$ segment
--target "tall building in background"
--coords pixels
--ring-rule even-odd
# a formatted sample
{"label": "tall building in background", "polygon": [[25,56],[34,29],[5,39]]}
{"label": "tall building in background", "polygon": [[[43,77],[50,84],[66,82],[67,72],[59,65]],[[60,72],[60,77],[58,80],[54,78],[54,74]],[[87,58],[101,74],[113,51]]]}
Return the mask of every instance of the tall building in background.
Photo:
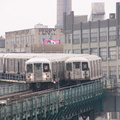
{"label": "tall building in background", "polygon": [[3,52],[5,52],[5,38],[1,36],[0,37],[0,53]]}
{"label": "tall building in background", "polygon": [[58,28],[62,28],[63,26],[63,14],[65,11],[68,15],[70,13],[72,9],[71,0],[57,0],[57,23],[55,27]]}
{"label": "tall building in background", "polygon": [[90,20],[91,21],[104,20],[105,14],[104,3],[100,2],[95,2],[97,3],[92,3],[92,9],[91,13]]}

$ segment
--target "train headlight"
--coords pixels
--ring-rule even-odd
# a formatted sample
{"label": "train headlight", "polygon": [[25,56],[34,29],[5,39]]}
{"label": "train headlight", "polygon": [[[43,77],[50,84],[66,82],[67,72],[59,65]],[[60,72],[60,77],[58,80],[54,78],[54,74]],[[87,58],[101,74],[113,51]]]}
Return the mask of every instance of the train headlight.
{"label": "train headlight", "polygon": [[46,74],[44,74],[43,77],[45,80],[47,78]]}
{"label": "train headlight", "polygon": [[30,79],[34,78],[32,77],[34,76],[30,75]]}
{"label": "train headlight", "polygon": [[53,81],[54,84],[57,82]]}
{"label": "train headlight", "polygon": [[31,79],[34,77],[32,75],[28,75],[28,79],[32,80]]}

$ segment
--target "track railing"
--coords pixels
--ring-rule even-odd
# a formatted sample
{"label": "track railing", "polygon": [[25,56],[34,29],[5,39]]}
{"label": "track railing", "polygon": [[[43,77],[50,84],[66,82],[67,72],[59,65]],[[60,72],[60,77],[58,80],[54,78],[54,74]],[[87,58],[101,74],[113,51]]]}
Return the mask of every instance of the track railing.
{"label": "track railing", "polygon": [[0,95],[4,95],[18,92],[28,90],[29,88],[29,84],[19,83],[20,84],[15,83],[13,84],[0,85]]}
{"label": "track railing", "polygon": [[3,79],[4,82],[4,79],[10,80],[13,81],[11,80],[21,81],[25,81],[25,75],[24,74],[20,74],[10,73],[0,73],[0,79]]}

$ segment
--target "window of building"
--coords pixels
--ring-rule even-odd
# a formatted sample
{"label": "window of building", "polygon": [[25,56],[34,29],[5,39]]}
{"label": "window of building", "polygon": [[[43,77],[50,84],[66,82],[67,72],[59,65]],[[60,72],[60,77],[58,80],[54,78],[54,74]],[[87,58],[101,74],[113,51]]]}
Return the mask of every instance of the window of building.
{"label": "window of building", "polygon": [[70,34],[68,34],[68,43],[71,43],[72,35]]}
{"label": "window of building", "polygon": [[118,47],[118,57],[120,60],[120,47]]}
{"label": "window of building", "polygon": [[107,41],[107,28],[100,28],[100,41]]}
{"label": "window of building", "polygon": [[67,35],[65,33],[65,44],[67,44]]}
{"label": "window of building", "polygon": [[73,53],[78,54],[80,53],[80,49],[75,49],[74,48]]}
{"label": "window of building", "polygon": [[97,48],[91,48],[90,51],[90,53],[94,55],[98,55],[98,52]]}
{"label": "window of building", "polygon": [[82,33],[82,41],[81,39],[82,43],[87,43],[88,41],[89,35],[89,31],[87,30],[83,30]]}
{"label": "window of building", "polygon": [[82,49],[81,52],[83,54],[88,54],[89,52],[89,50],[87,49]]}
{"label": "window of building", "polygon": [[109,27],[109,40],[111,41],[114,40],[112,41],[116,40],[117,36],[116,35],[116,27]]}
{"label": "window of building", "polygon": [[109,60],[116,60],[117,55],[116,54],[116,47],[109,47],[108,52]]}
{"label": "window of building", "polygon": [[102,67],[103,76],[106,77],[107,75],[107,67],[103,66],[105,67]]}
{"label": "window of building", "polygon": [[65,43],[71,43],[72,37],[72,35],[70,34],[66,34],[65,37]]}
{"label": "window of building", "polygon": [[66,48],[65,53],[71,53],[71,50],[69,49],[67,50]]}
{"label": "window of building", "polygon": [[118,119],[117,116],[117,112],[111,112],[111,119]]}
{"label": "window of building", "polygon": [[71,50],[69,48],[68,53],[71,53]]}
{"label": "window of building", "polygon": [[99,54],[101,55],[99,55],[102,59],[102,60],[106,61],[107,59],[107,48],[100,48],[100,53]]}
{"label": "window of building", "polygon": [[91,29],[91,42],[97,42],[97,40],[98,38],[97,39],[98,34],[97,30],[98,31],[97,29]]}
{"label": "window of building", "polygon": [[120,38],[120,28],[119,30],[119,40]]}
{"label": "window of building", "polygon": [[73,44],[79,44],[80,42],[80,31],[74,31],[73,34]]}
{"label": "window of building", "polygon": [[120,80],[120,64],[118,67],[118,77]]}
{"label": "window of building", "polygon": [[111,84],[115,83],[116,79],[116,66],[109,66],[109,72],[110,84]]}
{"label": "window of building", "polygon": [[65,49],[65,53],[68,53],[67,49],[66,51]]}

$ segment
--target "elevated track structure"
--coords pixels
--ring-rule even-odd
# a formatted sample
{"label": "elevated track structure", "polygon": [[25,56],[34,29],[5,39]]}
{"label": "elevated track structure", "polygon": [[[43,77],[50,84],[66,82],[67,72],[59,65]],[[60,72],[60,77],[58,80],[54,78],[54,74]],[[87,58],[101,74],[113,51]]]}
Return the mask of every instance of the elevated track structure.
{"label": "elevated track structure", "polygon": [[69,119],[74,120],[78,120],[78,116],[82,116],[83,120],[86,120],[87,116],[88,118],[89,116],[90,120],[95,120],[95,118],[98,112],[102,112],[103,110],[104,104],[103,106],[104,100],[107,94],[106,89],[107,89],[105,81],[98,81],[87,84],[72,86],[55,90],[53,91],[42,93],[41,95],[33,96],[32,96],[28,98],[18,100],[20,101],[15,101],[11,103],[5,104],[7,105],[1,104],[0,111],[0,119],[3,120],[65,120]]}

